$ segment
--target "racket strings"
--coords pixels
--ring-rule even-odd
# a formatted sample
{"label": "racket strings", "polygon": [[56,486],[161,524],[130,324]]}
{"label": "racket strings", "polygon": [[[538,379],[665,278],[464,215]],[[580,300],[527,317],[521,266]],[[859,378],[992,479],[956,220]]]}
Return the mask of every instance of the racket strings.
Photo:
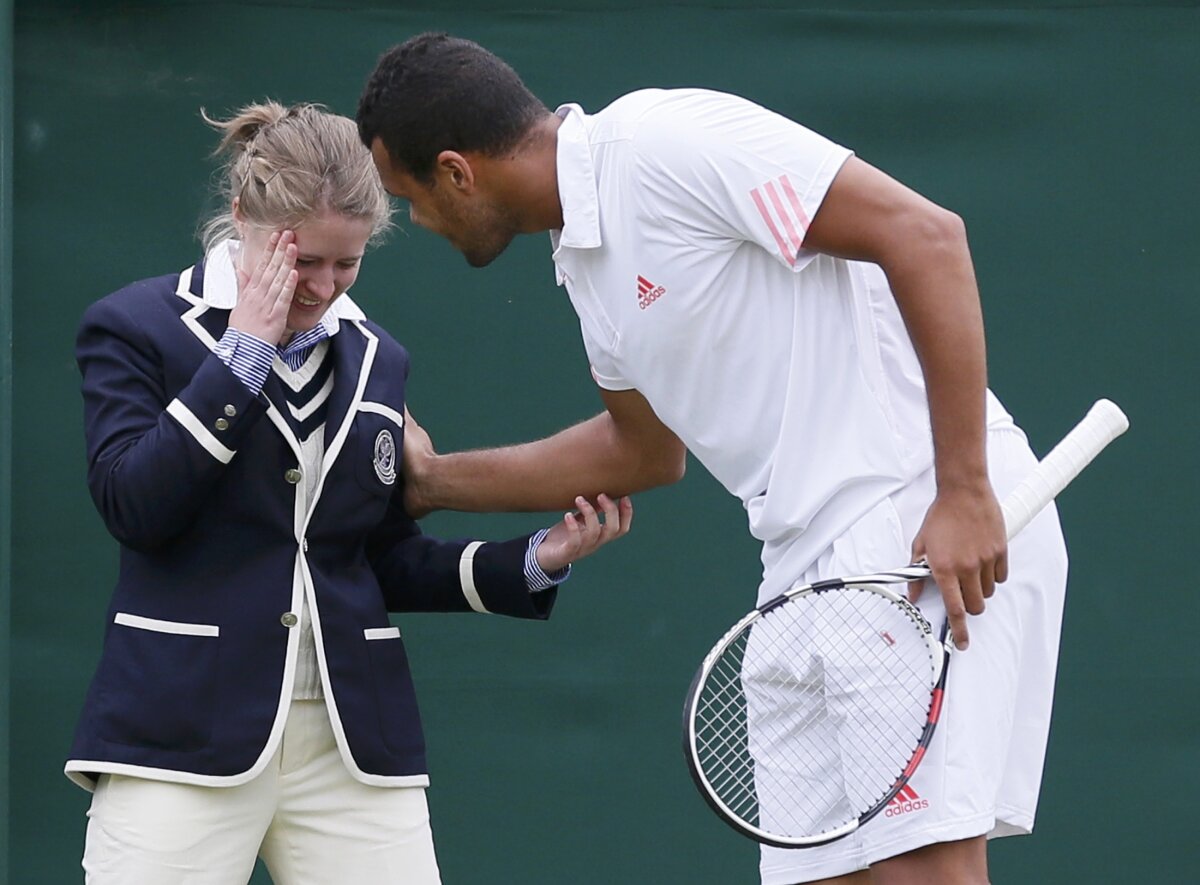
{"label": "racket strings", "polygon": [[847,588],[798,597],[760,617],[725,645],[700,688],[694,714],[698,766],[716,798],[742,820],[785,837],[815,835],[849,824],[887,798],[917,747],[927,719],[936,664],[921,627],[904,608],[878,592]]}

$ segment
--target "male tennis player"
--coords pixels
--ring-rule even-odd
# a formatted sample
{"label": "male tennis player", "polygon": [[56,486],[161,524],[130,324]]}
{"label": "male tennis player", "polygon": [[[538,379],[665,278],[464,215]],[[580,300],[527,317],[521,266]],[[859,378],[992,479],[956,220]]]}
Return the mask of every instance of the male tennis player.
{"label": "male tennis player", "polygon": [[441,34],[424,34],[386,52],[366,86],[356,119],[388,191],[409,202],[412,221],[450,240],[475,267],[489,264],[517,234],[549,231],[558,281],[570,295],[606,412],[546,439],[516,447],[437,456],[424,433],[410,424],[410,503],[415,509],[544,510],[568,506],[580,488],[617,495],[675,481],[683,474],[685,445],[744,504],[752,534],[763,541],[761,600],[800,580],[867,572],[924,555],[941,591],[920,598],[931,622],[948,615],[959,648],[940,729],[906,796],[854,835],[830,845],[801,851],[763,849],[762,882],[987,883],[986,838],[1031,830],[1048,732],[1067,559],[1053,508],[1045,511],[1012,545],[1011,571],[998,498],[1036,464],[1023,435],[986,386],[984,338],[978,292],[962,221],[816,133],[741,98],[697,89],[634,91],[593,115],[571,103],[549,112],[508,65],[475,43]]}

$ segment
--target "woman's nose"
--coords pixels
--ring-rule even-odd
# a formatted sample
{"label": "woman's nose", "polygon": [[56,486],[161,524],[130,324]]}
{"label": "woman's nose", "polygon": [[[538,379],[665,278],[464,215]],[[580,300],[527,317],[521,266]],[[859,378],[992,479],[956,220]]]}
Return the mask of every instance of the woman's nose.
{"label": "woman's nose", "polygon": [[334,291],[335,285],[332,271],[328,270],[322,270],[309,275],[306,280],[306,288],[315,296],[325,298],[331,297]]}

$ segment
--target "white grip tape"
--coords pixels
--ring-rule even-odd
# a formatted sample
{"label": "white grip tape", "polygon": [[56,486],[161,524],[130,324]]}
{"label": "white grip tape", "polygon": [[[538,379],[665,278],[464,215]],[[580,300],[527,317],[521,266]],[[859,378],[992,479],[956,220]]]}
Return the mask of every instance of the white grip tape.
{"label": "white grip tape", "polygon": [[1002,506],[1008,538],[1012,539],[1090,463],[1105,447],[1129,427],[1129,420],[1119,407],[1109,400],[1101,399],[1094,404],[1087,414],[1004,500]]}

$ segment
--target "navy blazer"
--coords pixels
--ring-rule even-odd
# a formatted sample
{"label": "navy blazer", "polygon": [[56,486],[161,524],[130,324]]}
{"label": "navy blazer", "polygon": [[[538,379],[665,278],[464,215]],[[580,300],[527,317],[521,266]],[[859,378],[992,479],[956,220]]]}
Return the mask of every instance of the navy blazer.
{"label": "navy blazer", "polygon": [[244,784],[264,768],[277,747],[288,712],[299,645],[298,615],[306,594],[325,696],[341,756],[359,781],[382,786],[427,784],[424,743],[412,681],[399,630],[389,624],[388,611],[481,611],[538,619],[549,616],[556,589],[530,594],[522,571],[528,537],[502,543],[441,541],[425,536],[403,509],[400,461],[408,356],[398,342],[356,310],[346,294],[333,304],[344,314],[330,344],[335,384],[328,401],[322,474],[311,509],[301,499],[299,444],[280,411],[283,382],[272,372],[261,395],[254,397],[212,350],[226,328],[230,310],[214,307],[213,291],[235,285],[216,261],[207,287],[204,264],[173,275],[136,282],[89,307],[76,340],[83,382],[89,489],[108,529],[121,544],[119,575],[108,614],[102,655],[88,694],[65,771],[87,789],[101,771],[207,785]]}

